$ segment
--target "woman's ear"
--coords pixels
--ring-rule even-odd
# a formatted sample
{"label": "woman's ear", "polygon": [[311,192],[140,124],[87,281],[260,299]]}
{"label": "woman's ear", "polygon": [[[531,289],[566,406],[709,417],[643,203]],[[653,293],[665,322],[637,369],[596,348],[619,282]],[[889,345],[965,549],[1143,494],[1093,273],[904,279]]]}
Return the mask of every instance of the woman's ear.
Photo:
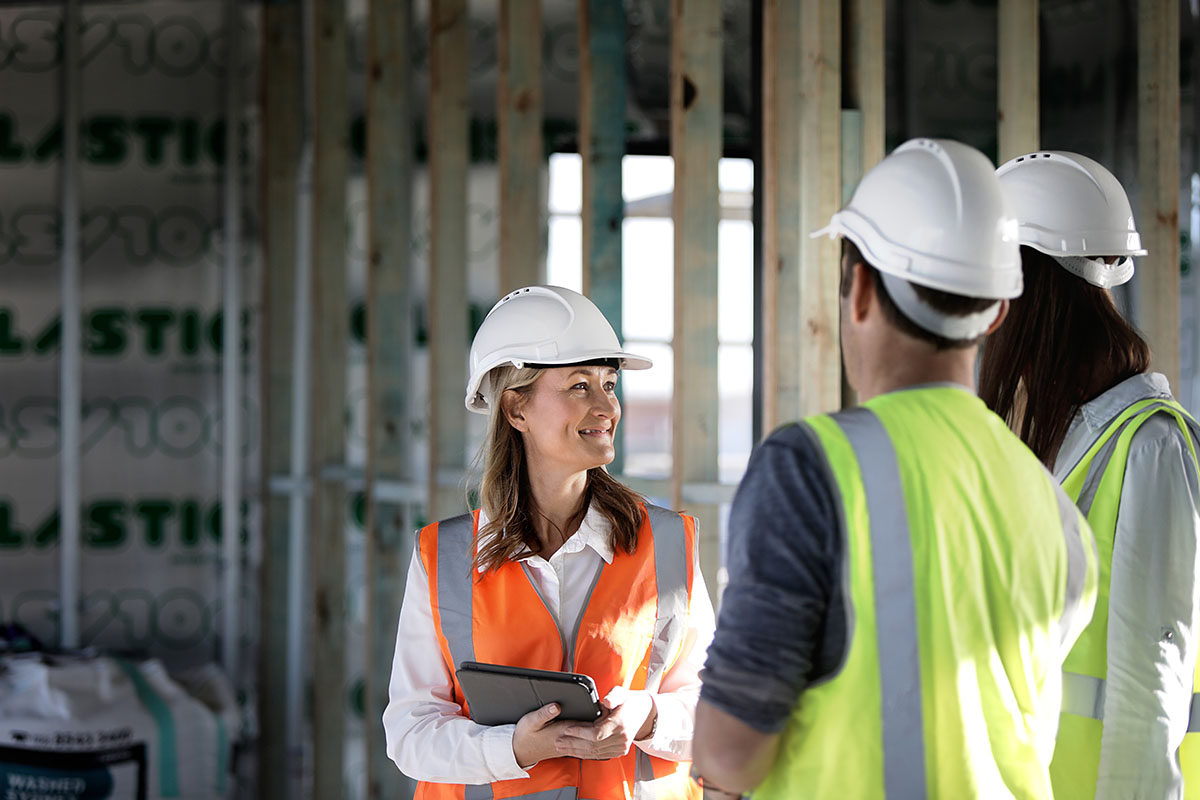
{"label": "woman's ear", "polygon": [[528,423],[524,414],[524,396],[515,390],[509,389],[503,392],[500,400],[501,412],[512,427],[521,432],[528,430]]}

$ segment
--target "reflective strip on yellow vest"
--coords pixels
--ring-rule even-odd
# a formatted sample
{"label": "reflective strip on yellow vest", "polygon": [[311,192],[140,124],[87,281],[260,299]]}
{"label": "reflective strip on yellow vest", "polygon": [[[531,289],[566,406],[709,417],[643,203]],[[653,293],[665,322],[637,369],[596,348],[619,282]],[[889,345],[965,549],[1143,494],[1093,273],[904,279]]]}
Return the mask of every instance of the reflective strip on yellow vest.
{"label": "reflective strip on yellow vest", "polygon": [[[644,637],[646,652],[638,652],[631,688],[657,691],[665,674],[678,655],[686,630],[695,536],[680,514],[648,504],[636,554],[616,553],[612,563],[597,571],[580,616],[569,633],[556,625],[561,651],[561,664],[520,663],[525,653],[513,653],[499,663],[580,671],[592,675],[602,697],[621,676],[588,673],[588,664],[579,665],[581,625],[593,610],[591,600],[606,575],[642,558],[653,548],[654,618]],[[530,768],[530,778],[491,785],[459,785],[420,783],[417,798],[460,798],[464,800],[492,800],[496,798],[523,798],[527,800],[606,800],[626,797],[623,776],[628,776],[634,800],[699,799],[700,789],[686,776],[686,765],[665,762],[634,748],[624,758],[605,761],[550,759]],[[488,580],[490,576],[477,576],[473,563],[477,512],[438,523],[428,535],[436,537],[436,554],[423,552],[427,570],[436,576],[434,618],[451,672],[464,661],[477,661],[476,625],[486,628],[488,621],[479,617],[489,611],[475,608],[476,580]],[[541,598],[534,581],[521,586],[532,597]],[[455,676],[453,683],[455,698],[468,710]],[[510,564],[509,575],[526,574],[520,565]],[[628,659],[609,658],[612,666],[628,665]],[[546,607],[543,621],[554,619]]]}
{"label": "reflective strip on yellow vest", "polygon": [[[1173,417],[1189,443],[1189,450],[1200,474],[1195,442],[1200,434],[1196,422],[1178,402],[1160,397],[1135,402],[1116,416],[1063,480],[1063,488],[1087,517],[1097,541],[1101,572],[1097,604],[1093,621],[1080,637],[1064,665],[1062,718],[1051,772],[1056,794],[1065,797],[1094,797],[1097,783],[1106,685],[1108,604],[1113,549],[1126,463],[1134,434],[1155,414],[1164,413]],[[1200,737],[1189,735],[1200,731],[1200,695],[1192,694],[1188,732],[1179,753],[1187,797],[1200,799]],[[1200,687],[1200,666],[1192,683]]]}
{"label": "reflective strip on yellow vest", "polygon": [[[838,673],[804,690],[783,733],[778,758],[754,797],[759,798],[828,797],[887,798],[985,796],[1002,785],[1020,797],[1051,797],[1048,772],[1057,708],[1058,654],[1064,623],[1093,601],[1094,569],[1081,517],[1036,459],[978,399],[961,389],[940,387],[899,392],[869,401],[866,407],[810,418],[803,424],[824,456],[844,538],[843,559],[848,639],[846,657]],[[1028,596],[999,595],[1008,586],[1027,587]],[[980,490],[974,498],[957,483],[962,478]],[[974,593],[944,602],[939,592]],[[980,592],[984,584],[997,590],[994,600]],[[959,549],[941,550],[940,542],[954,542]],[[1022,564],[1019,573],[1005,572],[1012,563]],[[1022,498],[1021,510],[1013,508],[1012,497]]]}

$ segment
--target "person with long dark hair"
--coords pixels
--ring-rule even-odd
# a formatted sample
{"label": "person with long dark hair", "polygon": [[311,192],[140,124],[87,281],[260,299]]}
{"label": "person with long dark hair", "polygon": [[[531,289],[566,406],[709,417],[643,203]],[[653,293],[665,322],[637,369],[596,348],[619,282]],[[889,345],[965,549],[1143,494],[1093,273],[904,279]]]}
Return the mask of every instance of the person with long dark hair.
{"label": "person with long dark hair", "polygon": [[997,170],[1019,220],[1025,292],[1011,304],[1009,319],[985,344],[980,373],[980,396],[1028,445],[1087,516],[1096,537],[1102,572],[1095,616],[1064,663],[1063,710],[1051,772],[1056,798],[1175,798],[1200,795],[1200,743],[1195,688],[1200,597],[1198,548],[1200,493],[1196,422],[1173,397],[1166,377],[1150,370],[1151,354],[1146,342],[1116,307],[1110,289],[1133,277],[1133,257],[1144,254],[1125,192],[1115,177],[1098,162],[1070,152],[1027,153]]}
{"label": "person with long dark hair", "polygon": [[[422,800],[503,797],[698,800],[702,791],[688,775],[698,676],[716,622],[699,566],[696,524],[693,517],[653,506],[605,471],[614,456],[614,435],[622,414],[615,390],[620,370],[650,368],[650,360],[624,351],[607,320],[587,297],[557,286],[530,286],[512,292],[497,303],[479,328],[471,348],[466,407],[490,417],[481,455],[480,509],[422,528],[408,573],[384,723],[388,753],[403,772],[419,781],[416,797]],[[584,674],[592,678],[605,710],[594,724],[557,720],[561,708],[552,702],[505,726],[474,722],[456,669],[465,661]]]}

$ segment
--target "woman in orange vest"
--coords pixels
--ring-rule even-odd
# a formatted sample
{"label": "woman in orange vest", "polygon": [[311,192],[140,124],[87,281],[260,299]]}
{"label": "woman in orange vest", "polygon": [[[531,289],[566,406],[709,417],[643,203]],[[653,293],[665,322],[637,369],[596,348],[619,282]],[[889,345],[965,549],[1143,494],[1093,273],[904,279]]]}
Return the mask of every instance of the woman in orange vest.
{"label": "woman in orange vest", "polygon": [[[533,286],[515,291],[499,301],[482,324],[471,347],[467,408],[490,416],[482,456],[481,509],[421,529],[408,575],[384,723],[389,755],[403,772],[419,781],[416,798],[537,798],[541,800],[600,800],[700,798],[701,790],[687,775],[699,674],[714,627],[713,611],[698,565],[695,520],[648,504],[604,470],[614,457],[613,435],[622,413],[614,391],[620,369],[648,369],[650,360],[625,352],[601,312],[582,295],[559,287]],[[531,712],[512,725],[486,726],[474,723],[454,670],[465,661],[584,673],[594,680],[605,713],[594,723],[559,721],[554,703]]]}

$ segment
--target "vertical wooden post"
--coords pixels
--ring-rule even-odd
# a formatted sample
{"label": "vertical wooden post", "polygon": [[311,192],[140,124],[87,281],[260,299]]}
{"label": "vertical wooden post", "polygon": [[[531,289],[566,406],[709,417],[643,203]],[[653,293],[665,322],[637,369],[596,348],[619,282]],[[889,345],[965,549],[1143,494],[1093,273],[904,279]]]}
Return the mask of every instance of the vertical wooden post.
{"label": "vertical wooden post", "polygon": [[[764,154],[766,181],[764,192],[764,296],[773,299],[765,303],[764,429],[810,414],[839,408],[842,394],[838,317],[839,248],[834,240],[809,238],[810,232],[824,226],[841,205],[841,8],[837,0],[767,0],[764,13]],[[860,88],[862,103],[879,105],[878,88]],[[865,28],[860,32],[864,54],[871,40]],[[863,87],[870,86],[869,71],[863,70]],[[878,145],[879,128],[868,134]]]}
{"label": "vertical wooden post", "polygon": [[864,173],[880,161],[885,153],[885,33],[886,3],[882,0],[850,0],[847,6],[846,43],[846,63],[848,70],[845,81],[848,106],[861,111],[861,168],[857,175],[843,174],[843,197],[847,188],[852,189]]}
{"label": "vertical wooden post", "polygon": [[[622,228],[624,209],[622,189],[622,161],[625,151],[626,80],[625,57],[625,14],[623,5],[602,0],[579,0],[580,104],[579,142],[582,167],[582,259],[583,293],[593,301],[622,338]],[[623,472],[624,448],[623,428],[619,427],[617,433],[616,456],[610,468],[615,474]],[[618,381],[618,398],[622,390]]]}
{"label": "vertical wooden post", "polygon": [[429,518],[439,519],[464,512],[464,499],[456,481],[466,465],[466,411],[462,403],[467,376],[468,328],[467,268],[468,70],[468,5],[466,0],[431,0],[429,146],[431,238],[430,267],[430,425]]}
{"label": "vertical wooden post", "polygon": [[388,758],[380,720],[388,700],[388,687],[411,544],[411,518],[405,505],[376,499],[374,489],[378,481],[406,482],[410,477],[408,460],[411,444],[408,413],[411,362],[410,349],[414,336],[410,283],[413,130],[411,116],[411,54],[412,0],[371,0],[368,9],[367,119],[368,249],[366,304],[367,328],[367,452],[366,475],[367,516],[365,553],[367,592],[365,725],[366,729],[367,796],[372,800],[395,800],[415,788]]}
{"label": "vertical wooden post", "polygon": [[542,25],[540,0],[500,0],[499,49],[499,106],[498,111],[500,178],[500,284],[502,295],[526,285],[540,283],[543,275],[542,170],[544,159],[542,135]]}
{"label": "vertical wooden post", "polygon": [[[672,0],[670,93],[671,145],[675,174],[673,197],[674,233],[674,367],[672,447],[673,460],[672,481],[674,504],[682,508],[684,484],[718,482],[718,457],[718,225],[720,220],[718,166],[722,151],[722,3],[718,0]],[[717,507],[705,505],[688,509],[700,522],[700,559],[709,590],[715,597],[720,556]]]}
{"label": "vertical wooden post", "polygon": [[841,9],[839,0],[802,0],[800,20],[800,59],[799,128],[792,134],[800,136],[800,264],[798,316],[785,314],[793,298],[782,298],[781,318],[799,320],[799,369],[781,372],[781,391],[799,395],[799,417],[840,408],[842,392],[839,329],[839,243],[825,237],[813,240],[808,233],[824,226],[841,205]]}
{"label": "vertical wooden post", "polygon": [[1039,67],[1038,0],[1005,0],[998,5],[998,164],[1037,149],[1039,145]]}
{"label": "vertical wooden post", "polygon": [[1179,229],[1180,160],[1179,7],[1173,0],[1138,0],[1138,151],[1140,212],[1137,226],[1149,255],[1141,259],[1136,280],[1137,322],[1149,339],[1154,369],[1164,374],[1178,391],[1180,368],[1180,272]]}
{"label": "vertical wooden post", "polygon": [[263,11],[262,102],[262,233],[264,256],[263,283],[263,365],[261,383],[264,435],[261,448],[264,545],[261,570],[261,610],[258,709],[260,730],[258,764],[260,795],[266,800],[289,800],[289,766],[287,712],[287,673],[289,500],[269,489],[272,477],[289,474],[291,466],[291,404],[296,247],[296,210],[301,142],[301,7],[295,1],[265,4]]}
{"label": "vertical wooden post", "polygon": [[345,488],[338,477],[327,476],[330,469],[341,471],[345,461],[345,409],[348,336],[346,188],[348,165],[348,63],[345,4],[343,0],[319,0],[314,4],[313,207],[312,237],[314,305],[313,346],[313,472],[315,479],[312,549],[314,604],[313,681],[314,797],[341,797],[343,782],[345,712],[345,551],[346,539]]}
{"label": "vertical wooden post", "polygon": [[763,394],[762,428],[765,434],[783,422],[799,417],[799,396],[792,380],[786,392],[783,387],[783,374],[799,369],[800,327],[794,323],[799,295],[799,135],[799,50],[800,0],[764,0],[763,21],[763,200]]}
{"label": "vertical wooden post", "polygon": [[[846,7],[845,42],[846,51],[844,84],[847,108],[842,113],[841,204],[847,204],[863,175],[883,158],[885,151],[885,18],[886,10],[884,0],[851,0]],[[842,387],[842,405],[849,406],[856,404],[857,396],[843,376]]]}

